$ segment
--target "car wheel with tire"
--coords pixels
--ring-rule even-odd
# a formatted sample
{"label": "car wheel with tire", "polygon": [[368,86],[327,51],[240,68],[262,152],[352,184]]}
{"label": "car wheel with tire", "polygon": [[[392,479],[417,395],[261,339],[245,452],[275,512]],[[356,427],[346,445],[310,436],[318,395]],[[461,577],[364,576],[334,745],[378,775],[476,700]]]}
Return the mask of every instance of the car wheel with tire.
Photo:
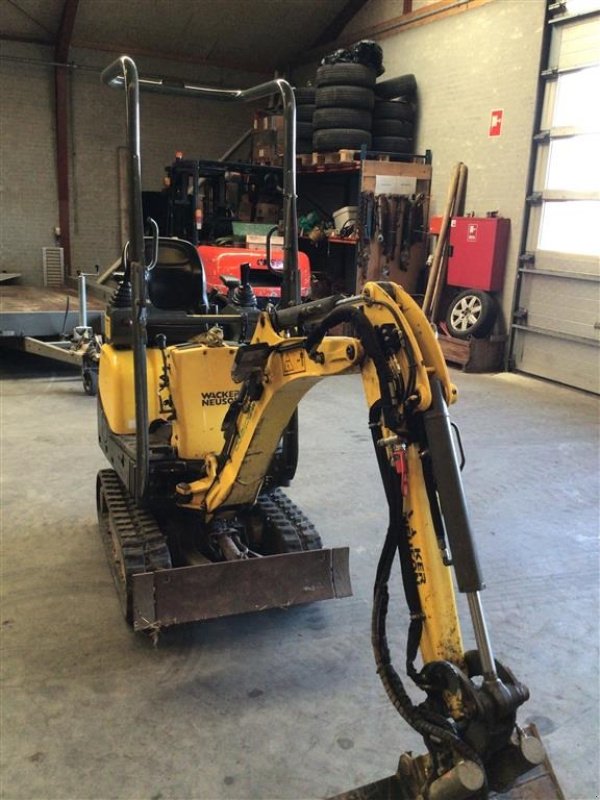
{"label": "car wheel with tire", "polygon": [[460,339],[466,339],[470,337],[479,338],[485,337],[493,327],[497,311],[497,306],[493,297],[485,291],[468,289],[455,296],[449,305],[446,317],[448,332],[453,336]]}
{"label": "car wheel with tire", "polygon": [[414,134],[414,123],[403,120],[380,119],[373,121],[372,132],[375,137],[388,136],[406,138],[412,138]]}
{"label": "car wheel with tire", "polygon": [[417,86],[416,80],[414,74],[408,74],[378,82],[375,86],[375,90],[378,97],[389,100],[401,97],[412,97],[416,94]]}
{"label": "car wheel with tire", "polygon": [[371,130],[372,116],[370,111],[364,109],[328,107],[316,109],[312,121],[315,129],[343,128],[365,130]]}
{"label": "car wheel with tire", "polygon": [[368,66],[358,63],[340,63],[336,64],[326,64],[319,67],[316,72],[316,83],[317,87],[330,86],[341,86],[339,85],[364,87],[372,89],[375,86],[376,76],[375,70]]}
{"label": "car wheel with tire", "polygon": [[311,86],[309,87],[294,87],[294,93],[297,105],[302,104],[315,104],[315,96],[316,88]]}
{"label": "car wheel with tire", "polygon": [[368,88],[355,86],[326,86],[317,89],[315,100],[317,109],[327,107],[337,107],[363,109],[372,110],[375,101],[373,90]]}
{"label": "car wheel with tire", "polygon": [[314,103],[308,104],[301,104],[297,103],[296,108],[296,116],[297,122],[312,122],[314,113],[316,107]]}
{"label": "car wheel with tire", "polygon": [[297,138],[302,139],[310,139],[313,134],[313,123],[309,122],[299,121],[296,126]]}
{"label": "car wheel with tire", "polygon": [[373,119],[377,120],[381,119],[400,120],[413,122],[415,118],[415,106],[411,103],[403,101],[388,101],[376,100],[373,110]]}
{"label": "car wheel with tire", "polygon": [[315,130],[313,134],[313,147],[316,152],[330,152],[342,149],[359,149],[364,145],[370,149],[372,140],[370,131],[355,129],[329,128],[331,129],[325,129]]}

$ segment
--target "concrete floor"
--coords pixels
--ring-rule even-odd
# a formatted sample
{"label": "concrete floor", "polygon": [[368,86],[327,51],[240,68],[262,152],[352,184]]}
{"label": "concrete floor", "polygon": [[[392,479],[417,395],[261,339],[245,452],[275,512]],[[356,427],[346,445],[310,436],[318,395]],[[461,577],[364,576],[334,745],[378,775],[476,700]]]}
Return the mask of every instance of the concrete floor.
{"label": "concrete floor", "polygon": [[[95,401],[83,395],[79,381],[47,362],[21,361],[10,358],[2,380],[3,592],[2,799],[12,800],[193,800],[321,798],[394,772],[399,752],[423,747],[387,701],[374,670],[369,635],[371,587],[386,520],[358,377],[332,379],[316,388],[301,408],[302,455],[298,476],[289,493],[316,522],[327,545],[350,545],[354,598],[194,625],[166,632],[157,648],[125,627],[95,525],[94,474],[106,464],[95,442]],[[592,800],[599,797],[598,760],[598,403],[594,397],[520,376],[456,375],[461,397],[453,416],[460,423],[468,460],[464,475],[488,589],[482,593],[496,652],[530,688],[532,697],[519,716],[538,724],[568,800]],[[400,666],[407,617],[396,585],[395,639]],[[465,638],[472,640],[465,617]]]}

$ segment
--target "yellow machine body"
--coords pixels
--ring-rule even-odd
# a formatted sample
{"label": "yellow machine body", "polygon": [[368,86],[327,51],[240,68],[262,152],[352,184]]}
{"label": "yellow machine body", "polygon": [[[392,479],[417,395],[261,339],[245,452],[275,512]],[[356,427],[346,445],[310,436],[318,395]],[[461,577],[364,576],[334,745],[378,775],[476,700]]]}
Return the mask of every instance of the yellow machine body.
{"label": "yellow machine body", "polygon": [[237,347],[232,346],[210,347],[203,344],[190,344],[169,348],[166,355],[169,375],[169,391],[176,411],[171,442],[181,459],[199,459],[220,452],[225,442],[221,428],[226,411],[238,394],[240,388],[232,379],[231,372]]}
{"label": "yellow machine body", "polygon": [[[250,345],[267,345],[271,351],[263,369],[261,398],[246,404],[230,454],[220,471],[216,461],[224,446],[223,420],[230,405],[238,396],[240,386],[232,376],[238,345],[226,343],[212,347],[201,341],[170,346],[163,350],[147,348],[147,377],[150,420],[171,420],[171,445],[180,459],[207,462],[206,477],[177,487],[178,491],[192,496],[185,507],[208,519],[222,508],[250,506],[255,502],[284,428],[303,397],[315,384],[328,377],[360,370],[368,408],[381,399],[378,377],[358,338],[341,336],[325,336],[319,347],[319,358],[310,358],[304,347],[305,337],[284,337],[273,328],[268,312],[261,315]],[[411,517],[411,550],[425,619],[421,647],[424,663],[443,658],[461,665],[463,647],[450,570],[444,565],[432,525],[418,451],[413,447],[408,448],[406,512]],[[424,412],[431,402],[430,379],[435,375],[441,380],[447,402],[454,403],[457,394],[434,334],[415,301],[399,286],[382,288],[378,283],[367,283],[357,306],[374,326],[395,325],[408,338],[417,362],[411,367],[403,350],[391,366],[407,382],[411,369],[415,370],[415,408]],[[115,435],[135,433],[135,414],[132,351],[105,345],[101,351],[99,394],[108,425]],[[387,447],[389,461],[394,459],[393,446]]]}
{"label": "yellow machine body", "polygon": [[[109,344],[103,344],[100,354],[98,390],[102,405],[109,427],[115,435],[135,434],[136,426],[133,357],[132,350],[114,348]],[[161,416],[158,390],[160,374],[163,368],[161,353],[156,349],[147,349],[147,374],[149,418],[153,420]]]}

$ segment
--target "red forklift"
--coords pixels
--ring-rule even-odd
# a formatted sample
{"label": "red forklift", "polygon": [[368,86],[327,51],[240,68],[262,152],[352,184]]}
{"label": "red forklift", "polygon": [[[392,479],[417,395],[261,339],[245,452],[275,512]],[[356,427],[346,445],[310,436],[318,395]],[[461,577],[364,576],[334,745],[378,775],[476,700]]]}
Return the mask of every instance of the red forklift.
{"label": "red forklift", "polygon": [[[250,281],[260,308],[270,303],[279,304],[283,271],[283,238],[280,234],[283,199],[283,171],[281,167],[240,162],[184,159],[182,153],[177,153],[174,162],[165,169],[164,189],[159,192],[143,192],[144,219],[151,217],[157,222],[160,235],[187,240],[197,248],[206,273],[207,291],[216,301],[223,296],[223,283],[232,292],[241,281],[241,265],[248,265]],[[305,301],[310,297],[311,274],[308,256],[299,252],[300,298]]]}

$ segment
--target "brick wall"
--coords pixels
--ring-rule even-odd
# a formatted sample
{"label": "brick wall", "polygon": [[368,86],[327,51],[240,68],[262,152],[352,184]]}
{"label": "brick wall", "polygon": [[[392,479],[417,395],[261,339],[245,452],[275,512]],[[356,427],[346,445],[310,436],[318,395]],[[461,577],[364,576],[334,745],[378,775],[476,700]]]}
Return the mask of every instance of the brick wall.
{"label": "brick wall", "polygon": [[[0,205],[0,269],[21,272],[25,283],[42,285],[41,247],[55,245],[54,227],[58,225],[54,120],[54,74],[52,68],[5,60],[0,61],[0,101],[2,105]],[[125,105],[123,93],[102,86],[98,73],[119,54],[101,53],[74,49],[69,59],[86,67],[72,71],[71,91],[72,133],[70,152],[71,191],[71,240],[73,269],[87,271],[113,263],[121,248],[118,176],[118,154],[125,141]],[[183,150],[187,157],[217,158],[251,126],[252,109],[247,105],[200,101],[188,98],[142,94],[142,172],[144,189],[160,190],[165,166],[172,161],[176,150]],[[224,88],[236,88],[261,82],[265,77],[220,69],[139,58],[138,67],[141,75],[167,75]],[[52,61],[51,49],[3,44],[3,54],[40,61]]]}
{"label": "brick wall", "polygon": [[[465,211],[480,214],[494,210],[511,219],[511,228],[505,285],[502,302],[506,320],[510,319],[511,307],[520,241],[537,85],[544,15],[544,0],[511,1],[498,0],[477,9],[410,30],[395,39],[386,39],[382,41],[387,72],[391,76],[411,71],[416,75],[419,88],[420,112],[418,149],[431,148],[433,157],[432,213],[440,213],[443,208],[452,167],[457,161],[464,161],[469,169]],[[504,116],[501,137],[488,136],[491,112],[503,108]]]}
{"label": "brick wall", "polygon": [[[495,209],[512,221],[503,304],[505,316],[509,318],[519,249],[544,17],[544,0],[495,0],[477,8],[379,39],[384,52],[385,78],[414,72],[419,88],[420,119],[418,129],[417,152],[431,149],[433,157],[432,213],[442,213],[453,164],[464,161],[469,169],[466,210],[482,214]],[[344,39],[351,30],[358,35],[370,26],[400,15],[402,5],[396,0],[376,0],[352,21],[352,27],[344,31]],[[502,136],[489,138],[490,112],[498,107],[504,110]]]}
{"label": "brick wall", "polygon": [[[27,283],[42,284],[42,247],[55,245],[54,227],[58,225],[54,122],[53,124],[54,91],[53,71],[21,62],[0,60],[0,270],[20,272]],[[2,54],[18,58],[51,59],[52,55],[48,48],[12,45],[2,42]]]}

